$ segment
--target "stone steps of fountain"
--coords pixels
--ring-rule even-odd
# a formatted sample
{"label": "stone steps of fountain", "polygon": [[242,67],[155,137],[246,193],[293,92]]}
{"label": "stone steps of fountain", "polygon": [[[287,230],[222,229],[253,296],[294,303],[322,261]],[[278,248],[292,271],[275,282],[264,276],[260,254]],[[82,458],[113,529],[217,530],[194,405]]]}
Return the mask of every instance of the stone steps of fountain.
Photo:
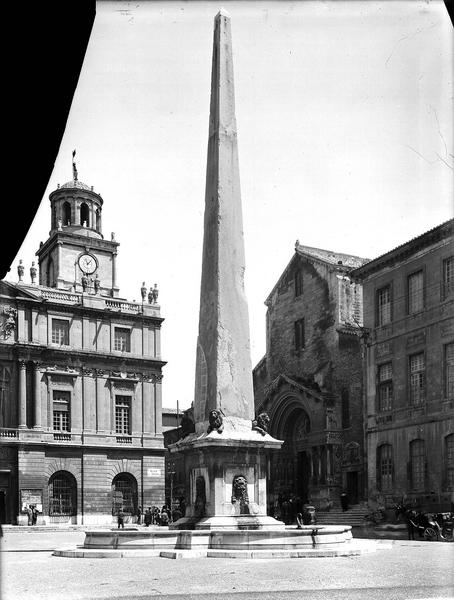
{"label": "stone steps of fountain", "polygon": [[61,548],[54,551],[52,555],[69,558],[108,558],[157,557],[173,559],[208,558],[278,559],[287,558],[315,558],[345,556],[356,556],[373,552],[383,549],[391,549],[393,541],[384,540],[351,540],[341,544],[326,544],[321,546],[302,549],[244,549],[159,549],[93,549],[81,547],[73,548]]}

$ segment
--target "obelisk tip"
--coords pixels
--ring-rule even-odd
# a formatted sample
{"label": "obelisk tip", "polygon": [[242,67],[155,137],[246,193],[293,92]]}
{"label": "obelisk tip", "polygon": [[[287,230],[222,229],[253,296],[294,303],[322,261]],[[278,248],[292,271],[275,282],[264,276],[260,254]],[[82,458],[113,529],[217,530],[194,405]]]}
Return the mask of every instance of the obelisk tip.
{"label": "obelisk tip", "polygon": [[220,17],[221,16],[231,19],[231,15],[222,7],[217,14],[215,18],[216,19]]}

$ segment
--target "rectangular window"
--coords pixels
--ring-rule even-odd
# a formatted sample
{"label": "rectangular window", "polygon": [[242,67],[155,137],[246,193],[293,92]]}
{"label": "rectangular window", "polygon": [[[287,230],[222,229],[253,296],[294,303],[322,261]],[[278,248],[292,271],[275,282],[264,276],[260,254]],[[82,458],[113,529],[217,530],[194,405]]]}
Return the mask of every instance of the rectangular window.
{"label": "rectangular window", "polygon": [[425,401],[425,358],[424,353],[419,353],[409,357],[410,389],[410,402],[412,406],[417,406],[423,404]]}
{"label": "rectangular window", "polygon": [[418,490],[423,490],[425,486],[425,445],[424,440],[415,440],[410,443],[410,453],[411,475],[411,484],[413,489]]}
{"label": "rectangular window", "polygon": [[443,261],[443,299],[453,295],[454,291],[454,256],[448,258]]}
{"label": "rectangular window", "polygon": [[114,330],[114,350],[124,352],[130,352],[130,341],[131,333],[129,329],[123,328],[117,328],[117,326]]}
{"label": "rectangular window", "polygon": [[302,272],[298,270],[298,271],[295,272],[294,279],[295,293],[295,297],[302,295],[303,291],[303,281]]}
{"label": "rectangular window", "polygon": [[52,343],[62,345],[69,345],[69,321],[61,319],[52,319],[52,333],[51,340],[52,338]]}
{"label": "rectangular window", "polygon": [[408,278],[407,282],[408,294],[408,313],[413,314],[422,311],[424,307],[424,279],[423,272],[422,270],[412,274]]}
{"label": "rectangular window", "polygon": [[378,290],[377,291],[377,325],[380,326],[385,325],[391,322],[391,289],[389,285]]}
{"label": "rectangular window", "polygon": [[393,375],[392,370],[392,363],[391,362],[378,366],[378,412],[388,411],[392,409],[393,397],[393,384],[392,379]]}
{"label": "rectangular window", "polygon": [[445,388],[445,397],[450,400],[454,399],[454,343],[450,343],[444,346],[444,366]]}
{"label": "rectangular window", "polygon": [[70,401],[71,395],[69,391],[53,390],[53,430],[55,431],[70,432]]}
{"label": "rectangular window", "polygon": [[304,318],[299,320],[294,323],[295,333],[295,350],[302,350],[305,346],[305,327]]}
{"label": "rectangular window", "polygon": [[131,397],[125,396],[116,396],[115,403],[115,430],[116,434],[126,435],[130,435],[130,419],[131,401]]}

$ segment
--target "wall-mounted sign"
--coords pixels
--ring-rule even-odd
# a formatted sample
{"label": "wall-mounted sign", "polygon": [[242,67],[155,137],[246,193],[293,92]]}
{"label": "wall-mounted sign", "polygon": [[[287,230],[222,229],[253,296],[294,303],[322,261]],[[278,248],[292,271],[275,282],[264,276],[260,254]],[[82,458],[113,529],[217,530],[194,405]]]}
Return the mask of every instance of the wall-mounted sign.
{"label": "wall-mounted sign", "polygon": [[161,469],[157,468],[151,468],[147,469],[147,476],[150,477],[160,477],[161,475]]}
{"label": "wall-mounted sign", "polygon": [[42,489],[20,489],[21,508],[21,512],[25,512],[26,508],[31,505],[34,505],[39,512],[42,512],[43,508],[43,503],[42,496],[43,498],[43,493]]}

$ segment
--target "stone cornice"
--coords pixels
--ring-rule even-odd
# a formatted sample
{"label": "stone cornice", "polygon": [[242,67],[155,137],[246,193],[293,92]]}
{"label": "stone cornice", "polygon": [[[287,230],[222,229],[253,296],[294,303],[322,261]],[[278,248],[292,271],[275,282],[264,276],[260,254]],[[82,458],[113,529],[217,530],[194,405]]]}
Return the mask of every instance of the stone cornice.
{"label": "stone cornice", "polygon": [[73,361],[78,358],[84,363],[92,365],[97,362],[114,363],[117,371],[119,363],[125,363],[125,365],[130,365],[127,370],[134,370],[131,365],[143,365],[148,363],[151,368],[161,368],[168,363],[157,358],[144,357],[137,355],[126,356],[125,354],[113,354],[105,352],[98,352],[80,349],[51,347],[47,346],[28,343],[16,343],[13,348],[17,358],[24,360],[38,360],[49,363],[62,362],[67,363],[69,353]]}

